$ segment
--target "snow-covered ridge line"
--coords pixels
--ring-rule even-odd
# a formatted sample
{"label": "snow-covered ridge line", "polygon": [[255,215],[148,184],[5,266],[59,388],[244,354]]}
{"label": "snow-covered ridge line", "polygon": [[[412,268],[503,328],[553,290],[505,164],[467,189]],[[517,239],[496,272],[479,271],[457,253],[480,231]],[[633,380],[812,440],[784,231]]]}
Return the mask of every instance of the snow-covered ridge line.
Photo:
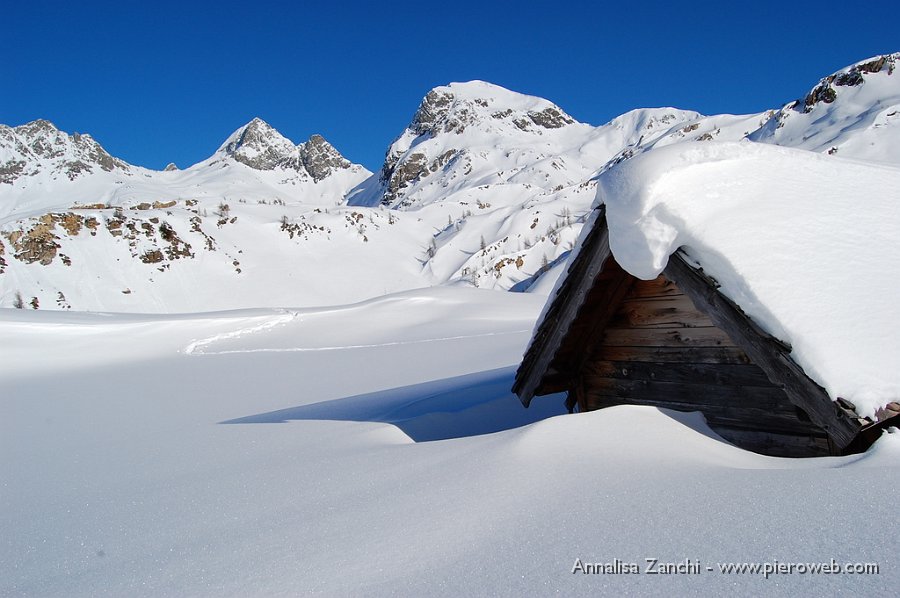
{"label": "snow-covered ridge line", "polygon": [[308,141],[295,145],[262,120],[257,118],[230,135],[211,157],[183,170],[171,164],[162,172],[131,165],[111,156],[88,135],[68,134],[59,130],[48,121],[40,120],[13,128],[0,125],[0,216],[30,216],[67,208],[77,204],[119,206],[175,199],[226,201],[244,200],[316,203],[333,205],[341,201],[346,192],[372,174],[362,166],[351,163],[320,135],[313,135]]}
{"label": "snow-covered ridge line", "polygon": [[[673,108],[637,109],[598,127],[577,122],[553,103],[483,82],[454,83],[430,90],[411,116],[410,123],[387,149],[385,163],[376,175],[349,163],[320,136],[296,145],[258,118],[232,133],[211,158],[184,170],[153,171],[92,166],[71,180],[47,161],[35,175],[0,184],[0,306],[152,312],[345,303],[421,286],[446,285],[545,292],[563,269],[555,267],[575,245],[594,197],[597,177],[641,155],[676,145],[702,145],[717,141],[744,141],[804,148],[827,156],[900,165],[900,78],[893,67],[897,53],[860,62],[823,79],[835,92],[816,92],[807,112],[803,101],[757,114],[708,116]],[[93,226],[88,234],[72,235],[79,214]],[[0,134],[0,169],[6,147]],[[117,207],[126,211],[124,221],[114,214]],[[118,237],[108,225],[128,232]],[[90,289],[74,281],[92,280]],[[167,239],[184,241],[173,248]]]}

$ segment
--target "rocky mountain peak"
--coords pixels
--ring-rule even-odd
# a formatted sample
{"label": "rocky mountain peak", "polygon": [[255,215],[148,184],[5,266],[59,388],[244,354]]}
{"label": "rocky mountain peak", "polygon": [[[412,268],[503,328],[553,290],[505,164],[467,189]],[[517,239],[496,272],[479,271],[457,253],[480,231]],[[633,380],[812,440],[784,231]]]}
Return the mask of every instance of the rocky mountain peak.
{"label": "rocky mountain peak", "polygon": [[272,170],[291,156],[295,149],[295,145],[259,117],[254,119],[233,133],[218,151],[223,153],[237,161],[257,170]]}
{"label": "rocky mountain peak", "polygon": [[[496,85],[478,80],[435,87],[426,94],[406,129],[389,147],[378,180],[380,191],[367,190],[359,196],[362,202],[375,203],[374,194],[381,193],[380,203],[393,205],[408,192],[411,185],[447,169],[459,168],[459,176],[469,176],[471,168],[473,148],[484,146],[483,154],[492,153],[497,139],[502,139],[511,148],[529,148],[538,143],[544,144],[552,138],[558,138],[564,128],[574,125],[585,127],[548,100],[511,91]],[[511,162],[509,172],[514,161],[509,154],[497,160]]]}
{"label": "rocky mountain peak", "polygon": [[52,123],[46,120],[40,119],[15,127],[13,130],[27,150],[35,156],[45,158],[56,158],[64,155],[71,142],[79,141],[58,130]]}
{"label": "rocky mountain peak", "polygon": [[14,127],[16,133],[27,138],[34,138],[42,135],[59,133],[59,129],[50,121],[43,119],[38,119],[28,123]]}
{"label": "rocky mountain peak", "polygon": [[218,152],[256,170],[269,171],[276,169],[294,171],[304,177],[309,176],[316,182],[323,180],[337,170],[351,168],[352,164],[347,160],[329,143],[321,135],[313,134],[307,142],[296,145],[263,120],[255,117],[251,122],[239,129],[228,138]]}
{"label": "rocky mountain peak", "polygon": [[517,130],[540,134],[542,129],[556,129],[577,122],[559,107],[546,100],[517,93],[483,81],[471,81],[437,87],[428,92],[417,110],[409,127],[416,135],[436,135],[440,133],[463,133],[468,127],[481,123],[487,123],[489,128],[493,125],[512,124]]}

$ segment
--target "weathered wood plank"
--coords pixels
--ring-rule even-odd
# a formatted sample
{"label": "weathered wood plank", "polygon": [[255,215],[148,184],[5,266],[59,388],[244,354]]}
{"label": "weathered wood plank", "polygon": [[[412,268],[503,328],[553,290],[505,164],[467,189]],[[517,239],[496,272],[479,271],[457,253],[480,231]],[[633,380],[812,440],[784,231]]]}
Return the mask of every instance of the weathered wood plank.
{"label": "weathered wood plank", "polygon": [[831,453],[828,441],[824,434],[819,435],[781,434],[752,430],[738,429],[720,425],[713,427],[714,431],[728,441],[744,449],[767,455],[781,457],[804,457],[827,456]]}
{"label": "weathered wood plank", "polygon": [[667,382],[652,380],[635,380],[611,378],[600,376],[585,376],[586,393],[604,396],[612,396],[655,401],[661,404],[671,402],[722,406],[739,408],[744,406],[751,407],[761,406],[796,414],[796,407],[786,399],[781,389],[773,386],[724,386],[712,384],[681,382]]}
{"label": "weathered wood plank", "polygon": [[588,314],[579,318],[584,324],[579,335],[571,335],[564,341],[563,346],[572,348],[572,352],[575,356],[571,365],[571,371],[573,375],[578,375],[586,359],[588,359],[594,347],[599,343],[603,336],[603,332],[624,298],[630,290],[632,285],[637,279],[626,272],[610,257],[604,268],[608,271],[617,272],[618,276],[597,285],[588,296],[584,308]]}
{"label": "weathered wood plank", "polygon": [[740,348],[731,346],[703,347],[672,347],[600,346],[592,357],[597,360],[647,362],[686,363],[706,363],[745,364],[750,363],[749,357]]}
{"label": "weathered wood plank", "polygon": [[825,433],[812,422],[802,420],[793,413],[746,406],[738,407],[682,401],[669,401],[661,402],[652,398],[641,397],[601,396],[588,392],[585,397],[588,410],[594,410],[617,405],[641,405],[687,412],[698,411],[702,413],[711,427],[720,426],[727,426],[737,429],[741,429],[790,434],[816,435]]}
{"label": "weathered wood plank", "polygon": [[706,327],[713,326],[712,321],[695,307],[688,297],[681,295],[648,300],[626,298],[615,315],[610,321],[609,326],[614,328],[637,327]]}
{"label": "weathered wood plank", "polygon": [[716,327],[698,327],[694,328],[607,328],[603,334],[601,346],[678,347],[733,347],[734,343],[724,331]]}
{"label": "weathered wood plank", "polygon": [[[761,369],[751,364],[685,363],[634,362],[624,361],[593,360],[586,364],[585,376],[635,380],[652,380],[662,382],[678,382],[724,386],[755,386],[776,388]],[[788,399],[784,396],[784,402],[789,403]]]}
{"label": "weathered wood plank", "polygon": [[762,330],[728,299],[718,292],[708,279],[691,267],[679,253],[674,253],[670,258],[665,271],[666,276],[674,281],[693,301],[697,307],[708,314],[715,324],[727,332],[766,373],[772,381],[783,386],[790,399],[808,413],[811,419],[828,433],[840,449],[852,442],[862,426],[853,415],[834,403],[824,390],[807,376],[803,370],[791,359],[789,349]]}
{"label": "weathered wood plank", "polygon": [[676,284],[662,275],[650,281],[637,279],[629,295],[632,298],[642,298],[665,297],[674,296],[683,294],[683,291],[678,288]]}

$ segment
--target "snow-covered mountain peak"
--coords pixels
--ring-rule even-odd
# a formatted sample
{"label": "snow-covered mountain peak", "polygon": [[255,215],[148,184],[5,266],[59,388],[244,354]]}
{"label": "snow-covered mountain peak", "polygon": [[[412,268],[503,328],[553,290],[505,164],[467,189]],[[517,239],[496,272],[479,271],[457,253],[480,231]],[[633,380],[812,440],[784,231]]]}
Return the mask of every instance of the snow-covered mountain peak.
{"label": "snow-covered mountain peak", "polygon": [[[350,202],[357,205],[376,205],[406,206],[429,201],[429,197],[440,189],[471,187],[504,182],[521,171],[526,162],[538,162],[551,155],[562,153],[594,128],[579,123],[550,101],[514,92],[482,80],[438,86],[427,93],[407,127],[389,147],[379,176],[352,192]],[[558,161],[553,167],[548,160],[546,165],[528,174],[522,172],[516,183],[557,186],[570,184],[575,180],[565,176],[545,176],[548,169],[566,170]],[[432,189],[424,195],[416,192],[426,187]]]}
{"label": "snow-covered mountain peak", "polygon": [[62,173],[71,181],[84,174],[90,174],[97,169],[108,172],[115,170],[130,171],[129,165],[107,153],[90,135],[75,133],[70,135],[60,130],[49,121],[40,119],[14,127],[0,125],[0,184],[12,184],[24,177],[33,177],[45,172],[54,180]]}
{"label": "snow-covered mountain peak", "polygon": [[428,92],[419,107],[409,128],[418,135],[436,135],[440,133],[463,133],[469,126],[496,121],[506,122],[520,130],[539,134],[541,128],[548,129],[558,128],[577,122],[559,108],[547,100],[514,92],[493,84],[478,80],[462,83],[453,83],[435,88]]}
{"label": "snow-covered mountain peak", "polygon": [[256,170],[271,170],[284,164],[296,151],[294,144],[263,120],[257,117],[230,135],[216,153],[229,157]]}
{"label": "snow-covered mountain peak", "polygon": [[303,179],[310,178],[317,183],[337,172],[349,169],[361,173],[362,167],[353,164],[319,134],[312,135],[308,141],[296,145],[259,117],[254,119],[233,133],[222,145],[213,157],[211,163],[216,163],[223,157],[232,159],[255,170],[262,171],[291,171]]}
{"label": "snow-covered mountain peak", "polygon": [[704,118],[700,113],[669,107],[663,108],[644,108],[631,110],[611,120],[606,126],[630,133],[635,133],[641,136],[645,136],[667,130],[679,123]]}

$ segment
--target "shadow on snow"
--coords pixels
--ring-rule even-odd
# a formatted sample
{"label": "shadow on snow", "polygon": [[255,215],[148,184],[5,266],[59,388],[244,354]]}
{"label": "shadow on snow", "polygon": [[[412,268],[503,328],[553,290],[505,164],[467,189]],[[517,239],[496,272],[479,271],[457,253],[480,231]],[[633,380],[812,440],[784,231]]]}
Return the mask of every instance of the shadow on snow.
{"label": "shadow on snow", "polygon": [[395,425],[416,442],[430,441],[486,434],[523,426],[565,412],[563,394],[544,397],[526,410],[510,390],[513,383],[515,367],[498,369],[300,406],[223,421],[224,424],[284,423],[293,420],[329,420],[385,423]]}

